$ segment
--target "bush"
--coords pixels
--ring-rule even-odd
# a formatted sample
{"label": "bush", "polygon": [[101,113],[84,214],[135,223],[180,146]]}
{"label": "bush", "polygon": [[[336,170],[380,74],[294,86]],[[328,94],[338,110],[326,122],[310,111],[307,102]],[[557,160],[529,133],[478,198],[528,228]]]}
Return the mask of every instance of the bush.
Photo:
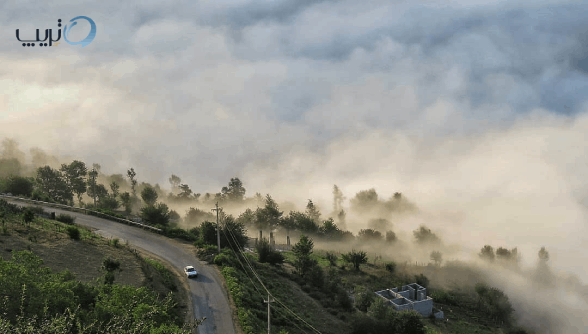
{"label": "bush", "polygon": [[4,192],[11,193],[15,196],[23,196],[30,197],[33,191],[33,186],[34,184],[32,179],[26,177],[16,176],[13,175],[6,179],[4,185]]}
{"label": "bush", "polygon": [[308,271],[306,278],[307,277],[308,281],[314,286],[320,289],[324,287],[325,283],[325,277],[323,269],[319,266],[318,265],[313,267]]}
{"label": "bush", "polygon": [[335,253],[329,252],[326,253],[326,258],[328,261],[330,266],[336,266],[338,258],[338,257]]}
{"label": "bush", "polygon": [[340,288],[337,293],[337,301],[340,307],[344,309],[349,310],[353,307],[352,302],[347,293],[344,289]]}
{"label": "bush", "polygon": [[416,275],[414,276],[416,283],[425,288],[428,288],[429,286],[429,280],[426,276],[421,273],[422,274]]}
{"label": "bush", "polygon": [[386,270],[390,272],[390,273],[394,273],[396,268],[396,263],[392,262],[385,264],[385,266]]}
{"label": "bush", "polygon": [[68,226],[66,231],[70,238],[74,240],[79,240],[80,238],[80,232],[78,228],[74,226]]}
{"label": "bush", "polygon": [[364,312],[367,312],[368,308],[370,307],[372,303],[375,299],[375,293],[364,288],[360,287],[358,287],[356,292],[355,301],[355,307]]}
{"label": "bush", "polygon": [[227,265],[233,267],[235,266],[236,262],[234,257],[228,249],[223,249],[220,254],[216,255],[214,258],[214,263],[219,266]]}
{"label": "bush", "polygon": [[53,202],[53,200],[46,194],[39,190],[34,190],[31,195],[31,199],[34,200],[44,202]]}
{"label": "bush", "polygon": [[56,216],[56,220],[63,223],[70,225],[74,224],[76,217],[66,214],[60,214]]}
{"label": "bush", "polygon": [[361,270],[360,269],[360,265],[363,264],[367,263],[367,253],[363,251],[359,251],[353,250],[350,252],[342,255],[343,260],[353,265],[354,269],[357,271]]}
{"label": "bush", "polygon": [[192,242],[196,241],[198,238],[198,233],[194,234],[195,233],[192,233],[194,229],[187,231],[185,229],[179,228],[170,228],[168,229],[164,229],[164,234],[169,237],[172,238],[176,238]]}
{"label": "bush", "polygon": [[399,313],[398,322],[398,326],[401,333],[410,334],[426,334],[426,330],[421,315],[412,309],[411,311],[403,311]]}
{"label": "bush", "polygon": [[284,262],[284,256],[280,253],[273,250],[267,239],[263,239],[258,242],[256,248],[260,263],[269,263],[273,265],[280,264]]}
{"label": "bush", "polygon": [[140,215],[143,220],[147,223],[153,225],[159,225],[168,226],[169,220],[169,209],[167,205],[163,203],[159,203],[153,206],[149,206],[145,207],[140,210],[141,214]]}
{"label": "bush", "polygon": [[36,214],[41,215],[48,215],[48,213],[41,207],[37,206],[36,206],[29,207],[29,209]]}
{"label": "bush", "polygon": [[436,303],[440,303],[449,305],[453,305],[455,304],[455,300],[453,296],[448,292],[447,291],[442,289],[438,289],[431,292],[431,297]]}
{"label": "bush", "polygon": [[103,209],[110,210],[116,210],[120,205],[120,204],[115,198],[109,197],[104,197],[100,199],[98,203],[98,207]]}

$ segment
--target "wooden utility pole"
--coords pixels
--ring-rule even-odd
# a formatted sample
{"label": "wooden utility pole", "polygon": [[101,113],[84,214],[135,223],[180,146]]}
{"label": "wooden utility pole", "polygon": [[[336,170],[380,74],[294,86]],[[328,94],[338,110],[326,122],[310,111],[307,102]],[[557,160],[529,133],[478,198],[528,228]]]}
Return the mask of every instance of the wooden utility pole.
{"label": "wooden utility pole", "polygon": [[271,319],[270,314],[271,316],[270,309],[270,303],[275,301],[274,299],[270,299],[270,295],[268,292],[268,301],[264,300],[264,302],[268,304],[268,329],[267,333],[270,334],[271,326]]}
{"label": "wooden utility pole", "polygon": [[216,208],[210,210],[215,211],[216,211],[217,219],[216,226],[217,224],[217,238],[218,252],[220,255],[221,250],[220,243],[220,236],[219,217],[219,210],[221,210],[223,209],[218,207],[218,201],[216,204]]}

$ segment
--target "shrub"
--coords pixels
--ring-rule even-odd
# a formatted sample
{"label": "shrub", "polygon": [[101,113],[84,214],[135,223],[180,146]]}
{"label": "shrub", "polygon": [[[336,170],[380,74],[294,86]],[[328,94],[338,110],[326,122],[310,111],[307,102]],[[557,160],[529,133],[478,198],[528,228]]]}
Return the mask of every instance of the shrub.
{"label": "shrub", "polygon": [[347,293],[344,289],[340,288],[337,293],[337,301],[340,307],[344,309],[349,310],[353,307],[352,302]]}
{"label": "shrub", "polygon": [[74,224],[76,217],[66,214],[59,214],[58,216],[57,214],[56,220],[63,223],[71,225]]}
{"label": "shrub", "polygon": [[456,302],[453,296],[448,292],[447,291],[442,289],[438,289],[431,292],[431,298],[437,303],[452,305]]}
{"label": "shrub", "polygon": [[34,183],[32,179],[30,178],[18,176],[13,175],[6,179],[4,186],[4,192],[11,193],[15,196],[23,196],[30,197],[33,191],[33,187]]}
{"label": "shrub", "polygon": [[413,310],[408,311],[403,311],[399,313],[398,322],[398,326],[401,333],[410,334],[426,334],[426,329],[423,323],[421,315]]}
{"label": "shrub", "polygon": [[70,238],[74,240],[79,240],[80,238],[80,232],[78,228],[74,226],[68,226],[66,231]]}
{"label": "shrub", "polygon": [[44,211],[43,207],[35,206],[31,206],[33,207],[29,207],[30,210],[36,214],[41,215],[47,215],[49,214],[45,211]]}
{"label": "shrub", "polygon": [[256,248],[260,263],[269,263],[273,265],[280,264],[284,262],[284,256],[280,253],[272,249],[272,248],[267,239],[263,239],[258,242]]}
{"label": "shrub", "polygon": [[328,261],[330,266],[336,266],[338,258],[338,256],[334,253],[331,252],[327,252],[326,254],[326,258]]}
{"label": "shrub", "polygon": [[360,310],[364,312],[366,312],[371,305],[372,303],[375,299],[375,293],[364,288],[360,287],[356,290],[355,302],[355,306]]}
{"label": "shrub", "polygon": [[428,288],[429,284],[429,280],[426,276],[421,273],[422,274],[416,275],[414,276],[416,283],[420,285],[425,288]]}
{"label": "shrub", "polygon": [[308,272],[307,276],[306,276],[309,282],[313,285],[318,288],[322,288],[325,284],[325,277],[323,269],[320,266],[316,265],[318,266],[313,266]]}
{"label": "shrub", "polygon": [[357,271],[361,270],[360,269],[360,265],[366,263],[367,263],[367,253],[363,251],[359,251],[353,250],[350,252],[342,255],[343,260],[353,265],[354,269]]}
{"label": "shrub", "polygon": [[396,268],[396,263],[394,262],[390,262],[385,265],[386,270],[390,272],[390,273],[394,273]]}
{"label": "shrub", "polygon": [[34,212],[29,208],[28,207],[24,210],[23,215],[23,220],[25,224],[29,223],[29,224],[34,220],[35,216]]}
{"label": "shrub", "polygon": [[187,231],[181,228],[170,228],[168,229],[164,229],[164,234],[169,237],[172,238],[176,238],[192,242],[196,241],[198,238],[198,233],[193,233],[193,229],[189,231]]}

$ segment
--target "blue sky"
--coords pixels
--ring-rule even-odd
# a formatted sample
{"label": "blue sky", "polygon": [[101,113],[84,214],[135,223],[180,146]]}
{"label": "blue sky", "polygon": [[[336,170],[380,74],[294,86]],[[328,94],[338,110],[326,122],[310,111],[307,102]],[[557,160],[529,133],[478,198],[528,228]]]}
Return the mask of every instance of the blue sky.
{"label": "blue sky", "polygon": [[[584,248],[570,249],[585,242],[588,181],[585,177],[588,121],[588,3],[581,1],[443,1],[327,1],[182,1],[171,7],[167,2],[87,1],[53,3],[11,0],[0,3],[0,134],[17,140],[25,151],[35,146],[57,155],[101,163],[105,172],[120,173],[133,166],[140,180],[165,185],[170,174],[177,174],[197,192],[217,192],[231,177],[240,176],[249,192],[274,193],[278,198],[303,205],[309,197],[329,209],[332,185],[337,183],[349,199],[357,191],[375,187],[385,198],[400,190],[426,210],[450,217],[453,212],[466,212],[463,221],[428,221],[449,235],[452,227],[460,227],[464,235],[480,230],[491,238],[501,238],[507,246],[528,243],[530,250],[538,244],[568,249],[572,257],[580,260]],[[57,29],[57,19],[67,21],[82,14],[93,19],[98,27],[95,40],[83,49],[63,42],[52,48],[22,47],[15,37],[15,30],[32,35],[36,29]],[[496,224],[508,229],[514,216],[522,223],[546,228],[529,237],[526,228],[514,229],[507,235],[493,234]],[[72,41],[86,37],[90,26],[82,21],[71,32]],[[567,229],[557,228],[565,220]]]}

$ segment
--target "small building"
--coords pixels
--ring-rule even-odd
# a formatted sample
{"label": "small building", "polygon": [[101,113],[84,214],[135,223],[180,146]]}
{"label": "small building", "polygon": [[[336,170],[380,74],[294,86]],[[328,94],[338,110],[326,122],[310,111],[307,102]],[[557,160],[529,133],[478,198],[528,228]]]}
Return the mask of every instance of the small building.
{"label": "small building", "polygon": [[412,283],[401,287],[400,289],[396,288],[388,289],[375,292],[379,297],[384,299],[389,306],[393,307],[396,311],[414,310],[424,316],[429,316],[433,313],[436,318],[442,319],[444,315],[442,311],[433,308],[433,299],[426,294],[426,289],[418,284]]}

